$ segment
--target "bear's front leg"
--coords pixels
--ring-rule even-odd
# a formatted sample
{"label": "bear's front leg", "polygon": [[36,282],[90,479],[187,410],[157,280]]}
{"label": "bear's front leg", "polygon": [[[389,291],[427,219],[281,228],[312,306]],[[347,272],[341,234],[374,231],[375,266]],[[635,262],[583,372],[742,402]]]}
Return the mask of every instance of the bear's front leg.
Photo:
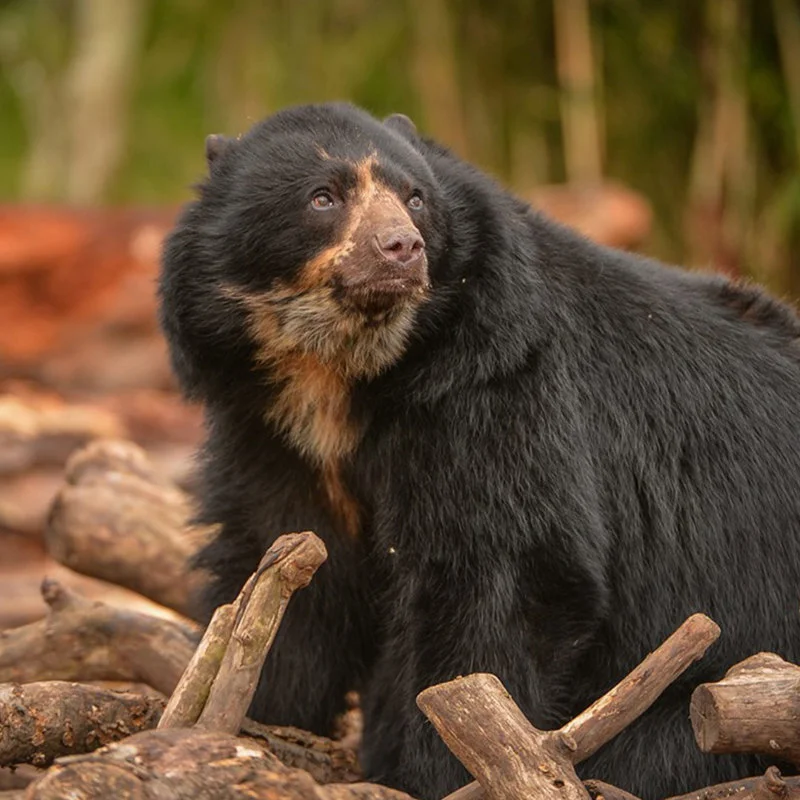
{"label": "bear's front leg", "polygon": [[[519,706],[538,728],[556,727],[567,719],[576,698],[570,694],[571,677],[591,640],[597,624],[598,599],[589,583],[573,605],[562,601],[557,606],[537,598],[537,558],[516,554],[493,553],[493,560],[479,559],[474,563],[441,562],[418,565],[412,574],[400,569],[399,598],[389,611],[388,627],[392,634],[383,645],[376,670],[363,699],[364,729],[361,759],[367,778],[405,791],[421,800],[437,800],[472,780],[416,706],[416,695],[427,687],[471,673],[488,672],[498,676]],[[546,586],[552,587],[555,578],[551,565]]]}

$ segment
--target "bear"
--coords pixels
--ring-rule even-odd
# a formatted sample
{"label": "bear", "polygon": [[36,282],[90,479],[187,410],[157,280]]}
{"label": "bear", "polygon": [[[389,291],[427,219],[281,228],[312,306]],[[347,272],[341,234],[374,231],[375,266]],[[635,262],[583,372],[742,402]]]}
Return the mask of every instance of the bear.
{"label": "bear", "polygon": [[211,135],[206,142],[207,173],[164,243],[159,285],[160,320],[185,397],[204,404],[207,434],[199,456],[198,520],[218,530],[195,561],[207,577],[197,612],[206,620],[218,605],[232,601],[276,535],[313,529],[330,552],[310,586],[293,597],[266,664],[249,714],[257,720],[328,734],[351,689],[360,692],[364,721],[360,758],[366,778],[429,800],[442,797],[471,780],[415,705],[420,690],[471,672],[494,673],[537,728],[557,728],[608,690],[694,612],[705,612],[721,625],[721,639],[637,721],[578,768],[580,775],[606,781],[648,800],[763,771],[765,761],[751,756],[705,756],[695,745],[688,715],[691,689],[760,650],[800,659],[800,322],[791,307],[758,287],[602,246],[551,220],[397,114],[381,120],[348,102],[293,106],[268,116],[238,138]]}

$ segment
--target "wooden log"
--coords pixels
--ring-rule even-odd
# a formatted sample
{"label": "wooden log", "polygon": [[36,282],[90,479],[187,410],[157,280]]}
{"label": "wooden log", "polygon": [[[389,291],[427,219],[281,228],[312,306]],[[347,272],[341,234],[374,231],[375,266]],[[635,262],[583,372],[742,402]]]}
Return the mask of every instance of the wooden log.
{"label": "wooden log", "polygon": [[261,744],[222,733],[190,729],[172,728],[140,733],[88,755],[62,759],[27,790],[26,800],[62,800],[66,797],[112,797],[116,800],[144,800],[155,797],[170,798],[203,797],[218,800],[240,800],[244,797],[257,800],[412,800],[407,794],[380,786],[360,783],[319,785],[307,772],[286,767]]}
{"label": "wooden log", "polygon": [[0,632],[0,682],[29,682],[45,680],[111,680],[145,683],[166,696],[172,693],[192,655],[199,637],[198,632],[178,622],[137,612],[120,610],[100,602],[90,602],[67,590],[57,582],[45,579],[42,584],[42,595],[49,608],[49,615],[44,619],[19,628]]}
{"label": "wooden log", "polygon": [[[104,745],[156,726],[165,704],[160,696],[111,690],[91,685],[55,681],[26,684],[0,684],[0,767],[25,765],[46,766],[65,755],[90,753]],[[355,782],[361,778],[355,753],[328,739],[295,729],[264,725],[246,720],[241,741],[244,747],[252,739],[259,747],[266,746],[284,765],[304,770],[320,783]],[[37,776],[23,771],[20,787],[29,783]]]}
{"label": "wooden log", "polygon": [[[589,797],[575,773],[573,766],[591,755],[647,710],[671,683],[707,650],[720,634],[719,627],[705,615],[695,614],[686,620],[668,639],[617,685],[558,731],[542,732],[530,725],[497,679],[492,676],[479,675],[462,678],[424,690],[417,698],[418,705],[435,726],[447,745],[478,780],[479,788],[471,784],[447,800],[478,800],[482,797],[498,800],[530,795],[540,800]],[[508,738],[508,725],[515,733]],[[484,691],[490,699],[480,698]],[[481,744],[480,736],[488,740]]]}
{"label": "wooden log", "polygon": [[757,753],[800,765],[800,666],[794,665],[771,653],[759,653],[730,668],[724,677],[717,682],[702,684],[695,689],[690,703],[690,716],[697,744],[703,752],[718,754],[725,753]]}
{"label": "wooden log", "polygon": [[117,437],[125,435],[125,428],[116,416],[96,407],[81,405],[68,405],[50,396],[28,401],[4,394],[0,399],[0,475],[15,474],[40,465],[62,465],[74,450],[98,437]]}
{"label": "wooden log", "polygon": [[56,560],[77,572],[128,588],[160,604],[186,615],[191,616],[189,599],[193,588],[188,562],[196,549],[201,532],[190,535],[188,520],[191,513],[191,502],[181,490],[156,474],[142,450],[130,442],[98,441],[77,453],[68,462],[66,468],[66,484],[57,495],[51,508],[45,532],[48,551]]}
{"label": "wooden log", "polygon": [[31,764],[38,767],[48,766],[57,757],[72,753],[82,753],[137,732],[155,727],[166,702],[157,696],[114,691],[84,684],[55,681],[24,684],[0,684],[0,766]]}
{"label": "wooden log", "polygon": [[197,723],[201,727],[232,733],[238,732],[255,693],[263,665],[292,594],[297,590],[307,586],[317,569],[327,557],[327,551],[323,542],[311,532],[282,535],[276,539],[263,558],[258,569],[242,591],[237,602],[237,618],[216,677],[210,689],[207,701]]}
{"label": "wooden log", "polygon": [[351,783],[359,781],[362,777],[356,752],[344,743],[291,727],[263,725],[248,718],[243,722],[241,734],[266,744],[270,752],[276,755],[284,766],[305,770],[317,781],[322,784],[337,783]]}

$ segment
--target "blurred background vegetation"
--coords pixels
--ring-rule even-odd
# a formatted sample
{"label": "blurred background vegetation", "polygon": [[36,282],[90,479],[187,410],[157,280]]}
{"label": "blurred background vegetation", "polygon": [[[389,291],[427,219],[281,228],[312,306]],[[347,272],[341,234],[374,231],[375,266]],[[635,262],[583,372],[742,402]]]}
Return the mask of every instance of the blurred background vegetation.
{"label": "blurred background vegetation", "polygon": [[0,0],[0,200],[80,204],[169,203],[184,200],[203,169],[203,137],[210,132],[238,133],[263,115],[290,103],[346,98],[378,114],[405,111],[425,130],[524,194],[543,184],[587,185],[611,179],[642,193],[653,207],[653,231],[644,249],[662,258],[754,277],[780,293],[800,297],[800,25],[799,0],[355,0]]}

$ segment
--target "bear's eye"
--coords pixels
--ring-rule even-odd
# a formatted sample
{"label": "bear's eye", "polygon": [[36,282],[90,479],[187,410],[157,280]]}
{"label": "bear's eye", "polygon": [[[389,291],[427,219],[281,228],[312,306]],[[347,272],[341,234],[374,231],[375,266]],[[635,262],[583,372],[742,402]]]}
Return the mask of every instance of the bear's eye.
{"label": "bear's eye", "polygon": [[313,197],[311,201],[311,206],[316,210],[330,210],[335,204],[333,197],[329,191],[318,191]]}
{"label": "bear's eye", "polygon": [[410,198],[407,203],[408,208],[414,211],[419,211],[424,207],[424,203],[421,197],[418,193],[414,193]]}

